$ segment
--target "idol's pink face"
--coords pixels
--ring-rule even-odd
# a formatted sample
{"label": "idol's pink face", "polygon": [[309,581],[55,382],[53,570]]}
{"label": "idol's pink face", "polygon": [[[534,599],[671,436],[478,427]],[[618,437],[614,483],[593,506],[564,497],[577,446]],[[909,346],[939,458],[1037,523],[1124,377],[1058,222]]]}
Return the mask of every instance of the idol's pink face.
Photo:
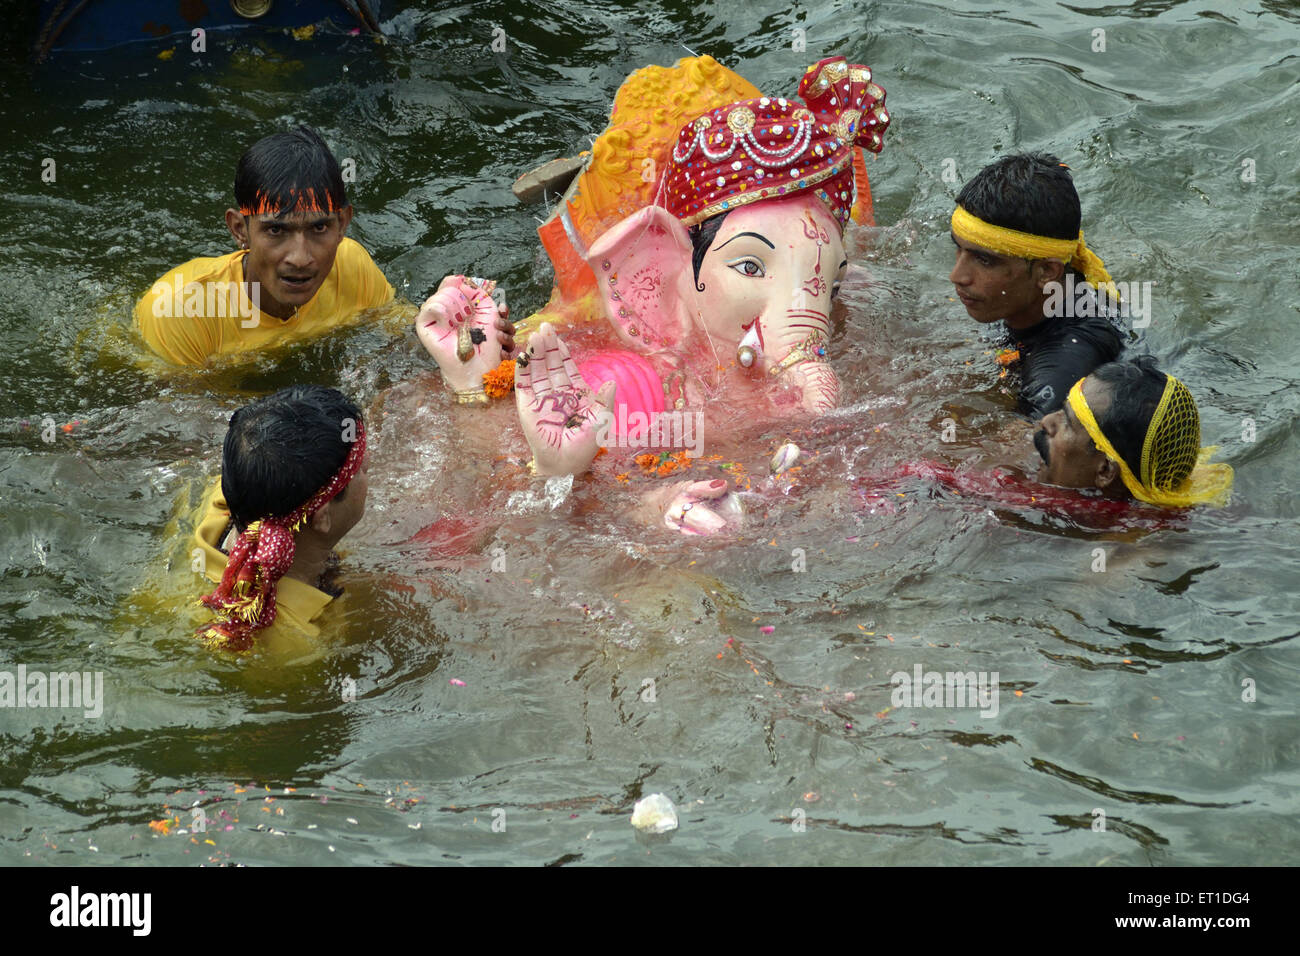
{"label": "idol's pink face", "polygon": [[755,361],[746,368],[754,376],[777,372],[771,380],[792,389],[797,406],[814,415],[836,406],[839,384],[826,358],[832,304],[847,267],[839,226],[825,205],[815,195],[806,192],[787,199],[765,200],[737,208],[725,216],[701,258],[698,277],[694,274],[692,241],[683,223],[659,205],[645,207],[609,229],[591,247],[586,258],[593,271],[610,321],[628,347],[654,351],[668,346],[723,369],[741,362],[740,345],[752,347]]}
{"label": "idol's pink face", "polygon": [[804,405],[822,410],[834,406],[839,385],[824,358],[830,335],[830,312],[848,265],[838,224],[817,196],[806,192],[790,199],[763,201],[743,206],[727,214],[701,263],[698,284],[698,319],[719,357],[731,358],[743,340],[757,349],[759,371],[771,370],[798,348],[812,360],[790,366],[790,380],[804,388]]}
{"label": "idol's pink face", "polygon": [[698,283],[701,321],[719,354],[733,355],[742,338],[753,328],[763,356],[774,363],[814,333],[829,339],[831,304],[847,267],[839,226],[822,202],[812,194],[804,193],[791,199],[763,201],[740,207],[727,215],[701,262]]}

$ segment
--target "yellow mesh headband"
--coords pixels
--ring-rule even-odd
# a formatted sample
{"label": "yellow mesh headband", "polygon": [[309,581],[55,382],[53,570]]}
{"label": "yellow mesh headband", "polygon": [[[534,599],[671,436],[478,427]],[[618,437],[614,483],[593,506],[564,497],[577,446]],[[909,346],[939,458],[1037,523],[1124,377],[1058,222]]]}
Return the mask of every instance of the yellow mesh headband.
{"label": "yellow mesh headband", "polygon": [[[1233,470],[1228,464],[1213,464],[1208,461],[1215,448],[1201,448],[1191,474],[1178,488],[1165,490],[1140,482],[1103,433],[1084,396],[1081,378],[1070,390],[1067,400],[1074,413],[1100,451],[1118,466],[1125,485],[1135,498],[1150,504],[1178,507],[1188,507],[1198,504],[1226,505],[1233,480]],[[1143,476],[1149,478],[1154,471],[1157,451],[1154,446],[1155,438],[1172,401],[1180,388],[1186,389],[1175,377],[1167,376],[1164,392],[1149,424],[1144,442],[1141,466]]]}
{"label": "yellow mesh headband", "polygon": [[[1129,490],[1136,498],[1151,503],[1149,492],[1133,474],[1128,464],[1116,450],[1102,431],[1082,392],[1082,378],[1071,387],[1067,400],[1074,413],[1100,451],[1119,467],[1122,479]],[[1149,426],[1147,436],[1148,442],[1154,430]],[[1165,391],[1168,395],[1168,382]]]}
{"label": "yellow mesh headband", "polygon": [[1114,284],[1102,261],[1086,246],[1082,229],[1077,239],[1056,239],[1039,236],[988,223],[958,205],[951,216],[951,230],[956,237],[998,254],[1025,259],[1059,259],[1067,265],[1073,263],[1084,275],[1086,280],[1097,287],[1113,288]]}
{"label": "yellow mesh headband", "polygon": [[[1160,400],[1151,418],[1144,441],[1140,461],[1140,477],[1143,487],[1154,487],[1155,471],[1155,447],[1160,425],[1169,411],[1171,402],[1180,388],[1185,389],[1179,381],[1171,375],[1166,375],[1166,383]],[[1199,444],[1199,418],[1197,420],[1197,444]]]}

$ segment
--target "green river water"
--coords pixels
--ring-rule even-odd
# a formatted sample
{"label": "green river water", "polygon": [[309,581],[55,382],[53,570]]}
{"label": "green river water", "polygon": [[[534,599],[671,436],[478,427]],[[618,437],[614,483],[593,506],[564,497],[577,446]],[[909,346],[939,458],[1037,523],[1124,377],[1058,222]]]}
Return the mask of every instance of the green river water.
{"label": "green river water", "polygon": [[[1297,391],[1300,217],[1300,6],[1289,2],[985,3],[560,3],[388,4],[382,47],[363,38],[212,36],[204,56],[156,42],[32,66],[20,28],[0,61],[0,189],[6,210],[0,266],[0,669],[102,671],[104,712],[0,709],[0,864],[860,864],[1243,865],[1292,862],[1300,845],[1300,789]],[[588,147],[627,72],[708,52],[773,95],[791,95],[805,66],[833,53],[872,66],[894,119],[871,173],[879,232],[849,242],[854,269],[832,354],[846,407],[815,427],[737,425],[744,410],[718,410],[704,446],[755,476],[744,528],[716,540],[679,540],[631,521],[610,468],[567,495],[494,474],[492,456],[524,452],[508,408],[468,423],[440,389],[436,370],[401,317],[200,374],[169,372],[146,360],[129,322],[132,302],[173,264],[233,249],[222,221],[239,152],[265,133],[306,121],[357,168],[353,230],[404,298],[417,301],[450,271],[497,277],[519,317],[543,305],[551,283],[532,208],[514,202],[509,182],[541,161]],[[1034,455],[991,362],[996,343],[952,297],[947,219],[959,184],[1002,151],[1053,150],[1074,170],[1089,241],[1116,277],[1154,282],[1154,310],[1144,345],[1198,397],[1204,436],[1237,471],[1232,505],[1149,527],[1087,529],[1061,516],[958,497],[919,481],[869,503],[849,491],[852,480],[912,459],[1027,467]],[[191,639],[199,590],[184,538],[233,409],[293,381],[337,385],[362,402],[375,434],[368,516],[344,543],[347,596],[320,654],[292,662],[216,656]],[[891,674],[916,668],[998,673],[998,714],[955,708],[890,709]],[[657,791],[678,804],[681,829],[652,843],[628,825],[633,802]],[[772,446],[791,437],[810,453],[797,490],[761,479]],[[466,538],[411,539],[420,528],[470,510],[479,520]],[[940,421],[959,422],[955,442],[940,442]],[[148,824],[179,818],[166,836]]]}

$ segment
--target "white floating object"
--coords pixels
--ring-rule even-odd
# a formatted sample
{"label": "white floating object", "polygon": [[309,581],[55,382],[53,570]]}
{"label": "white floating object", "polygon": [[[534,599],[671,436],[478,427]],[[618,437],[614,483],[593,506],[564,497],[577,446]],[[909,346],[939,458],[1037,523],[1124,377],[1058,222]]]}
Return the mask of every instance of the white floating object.
{"label": "white floating object", "polygon": [[633,826],[639,830],[656,834],[668,832],[678,827],[678,819],[675,807],[669,798],[659,792],[642,799],[635,804],[631,820]]}
{"label": "white floating object", "polygon": [[778,448],[770,462],[771,474],[778,475],[786,471],[796,463],[801,453],[800,447],[793,443],[785,443]]}

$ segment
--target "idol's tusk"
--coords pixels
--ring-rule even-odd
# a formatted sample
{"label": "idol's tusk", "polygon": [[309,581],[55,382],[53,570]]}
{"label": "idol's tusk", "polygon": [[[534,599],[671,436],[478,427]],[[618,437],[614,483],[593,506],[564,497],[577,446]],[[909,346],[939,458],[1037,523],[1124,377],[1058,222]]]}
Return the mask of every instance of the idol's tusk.
{"label": "idol's tusk", "polygon": [[761,355],[760,339],[757,330],[757,323],[756,321],[739,343],[737,351],[737,361],[744,368],[751,368]]}

